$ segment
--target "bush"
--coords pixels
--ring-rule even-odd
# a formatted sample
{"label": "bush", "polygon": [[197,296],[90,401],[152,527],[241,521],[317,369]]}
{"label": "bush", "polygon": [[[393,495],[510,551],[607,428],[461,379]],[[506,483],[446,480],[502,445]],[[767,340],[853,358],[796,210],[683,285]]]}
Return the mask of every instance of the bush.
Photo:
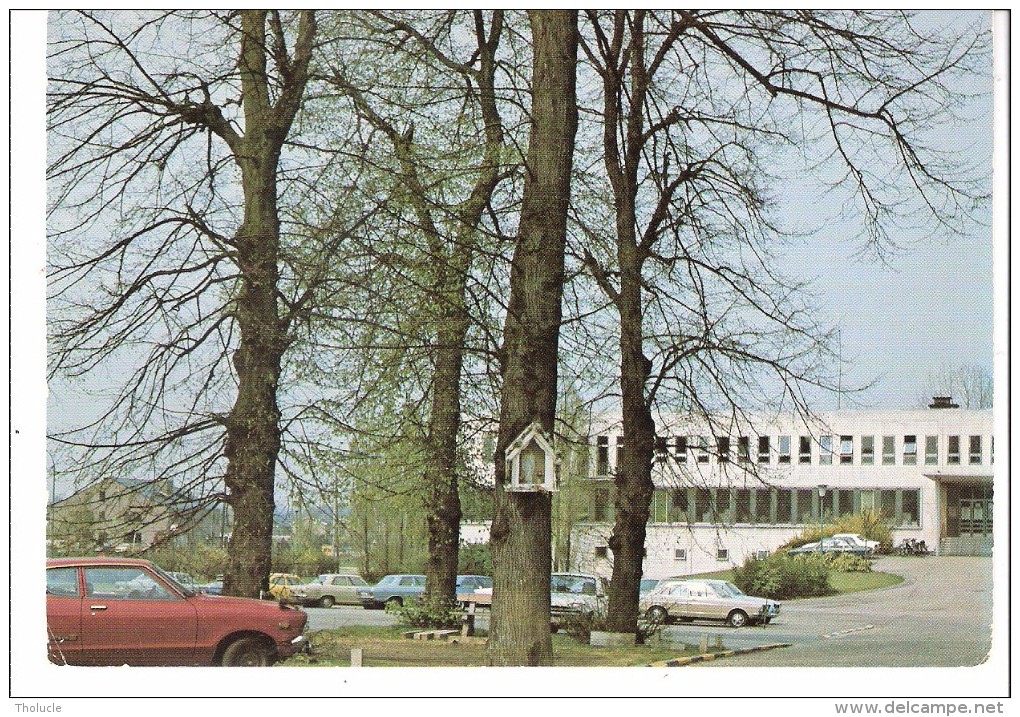
{"label": "bush", "polygon": [[834,591],[829,583],[830,567],[824,558],[812,555],[795,557],[782,553],[768,556],[762,559],[751,557],[733,571],[733,582],[747,594],[781,600],[800,597],[808,597],[832,594]]}
{"label": "bush", "polygon": [[399,608],[394,608],[392,611],[401,623],[409,626],[430,629],[440,629],[455,628],[460,625],[460,618],[456,611],[456,601],[444,601],[438,604],[425,602],[420,600],[413,600]]}
{"label": "bush", "polygon": [[831,570],[835,572],[846,573],[864,573],[872,571],[872,565],[870,561],[862,556],[850,553],[824,553],[823,558]]}
{"label": "bush", "polygon": [[807,527],[797,536],[789,540],[776,550],[780,551],[789,550],[810,543],[816,542],[822,538],[842,533],[854,533],[861,535],[864,539],[878,541],[880,545],[877,552],[886,553],[891,550],[893,542],[892,529],[879,512],[866,510],[859,513],[842,515],[822,527],[821,531],[815,526]]}

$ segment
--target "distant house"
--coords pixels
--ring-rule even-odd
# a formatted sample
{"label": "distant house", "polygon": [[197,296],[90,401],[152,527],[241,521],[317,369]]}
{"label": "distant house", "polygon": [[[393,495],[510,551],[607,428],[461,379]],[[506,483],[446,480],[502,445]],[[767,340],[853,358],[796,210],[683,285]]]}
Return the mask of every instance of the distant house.
{"label": "distant house", "polygon": [[104,550],[120,552],[136,552],[195,528],[197,506],[189,496],[180,494],[168,481],[149,481],[126,478],[107,478],[84,488],[50,506],[48,513],[48,535],[50,544],[60,548],[62,543],[73,542],[81,549]]}

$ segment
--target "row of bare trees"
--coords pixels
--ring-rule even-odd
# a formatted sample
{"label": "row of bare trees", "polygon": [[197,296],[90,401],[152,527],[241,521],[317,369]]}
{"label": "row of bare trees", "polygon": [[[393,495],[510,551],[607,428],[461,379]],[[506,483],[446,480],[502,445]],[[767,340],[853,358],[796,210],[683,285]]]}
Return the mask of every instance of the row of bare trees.
{"label": "row of bare trees", "polygon": [[853,224],[878,254],[889,246],[887,232],[903,218],[961,231],[983,199],[982,178],[927,144],[932,123],[951,119],[958,81],[984,62],[986,36],[979,23],[947,35],[899,13],[824,13],[804,11],[280,11],[57,12],[49,24],[50,373],[53,380],[102,383],[105,403],[89,426],[51,426],[55,472],[84,481],[113,473],[170,481],[211,509],[225,501],[234,515],[224,590],[252,597],[267,586],[275,499],[285,481],[293,492],[336,492],[351,461],[383,461],[379,490],[417,486],[429,532],[426,600],[438,606],[454,597],[465,448],[479,426],[497,427],[492,543],[495,590],[489,653],[493,664],[549,664],[550,495],[505,492],[505,450],[534,421],[554,436],[561,372],[582,380],[585,401],[619,397],[625,442],[617,480],[610,628],[634,633],[659,410],[741,415],[755,405],[783,403],[807,414],[807,389],[834,387],[828,331],[814,321],[800,285],[781,276],[772,249],[793,235],[770,204],[771,183],[800,151],[819,183],[860,217]]}

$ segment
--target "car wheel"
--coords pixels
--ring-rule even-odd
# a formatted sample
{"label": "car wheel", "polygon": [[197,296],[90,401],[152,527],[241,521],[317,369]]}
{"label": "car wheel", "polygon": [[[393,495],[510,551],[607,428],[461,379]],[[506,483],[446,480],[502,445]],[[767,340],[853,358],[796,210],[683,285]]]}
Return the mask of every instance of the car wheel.
{"label": "car wheel", "polygon": [[732,627],[737,628],[742,627],[748,623],[748,614],[741,610],[735,610],[730,613],[727,619],[727,623]]}
{"label": "car wheel", "polygon": [[403,606],[403,602],[402,598],[394,596],[386,600],[385,604],[385,608],[389,610],[392,609],[398,609]]}
{"label": "car wheel", "polygon": [[770,624],[770,623],[772,619],[771,617],[767,617],[763,619],[763,624],[766,625]]}
{"label": "car wheel", "polygon": [[261,640],[251,637],[242,637],[231,643],[224,651],[221,661],[221,666],[236,667],[248,667],[271,666],[275,660],[275,656],[272,650]]}
{"label": "car wheel", "polygon": [[668,614],[664,608],[657,606],[655,606],[648,609],[646,613],[646,618],[650,621],[656,623],[665,624]]}
{"label": "car wheel", "polygon": [[331,596],[327,595],[320,598],[319,602],[319,606],[323,608],[331,608],[335,603],[335,599]]}

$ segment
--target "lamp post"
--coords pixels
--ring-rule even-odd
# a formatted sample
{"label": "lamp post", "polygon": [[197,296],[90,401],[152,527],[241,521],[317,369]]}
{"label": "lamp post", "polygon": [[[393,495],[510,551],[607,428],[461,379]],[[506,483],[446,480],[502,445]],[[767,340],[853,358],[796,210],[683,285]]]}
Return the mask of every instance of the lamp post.
{"label": "lamp post", "polygon": [[819,500],[818,501],[818,544],[818,551],[821,552],[822,546],[823,509],[823,500],[827,490],[827,486],[824,484],[819,484],[817,488]]}

